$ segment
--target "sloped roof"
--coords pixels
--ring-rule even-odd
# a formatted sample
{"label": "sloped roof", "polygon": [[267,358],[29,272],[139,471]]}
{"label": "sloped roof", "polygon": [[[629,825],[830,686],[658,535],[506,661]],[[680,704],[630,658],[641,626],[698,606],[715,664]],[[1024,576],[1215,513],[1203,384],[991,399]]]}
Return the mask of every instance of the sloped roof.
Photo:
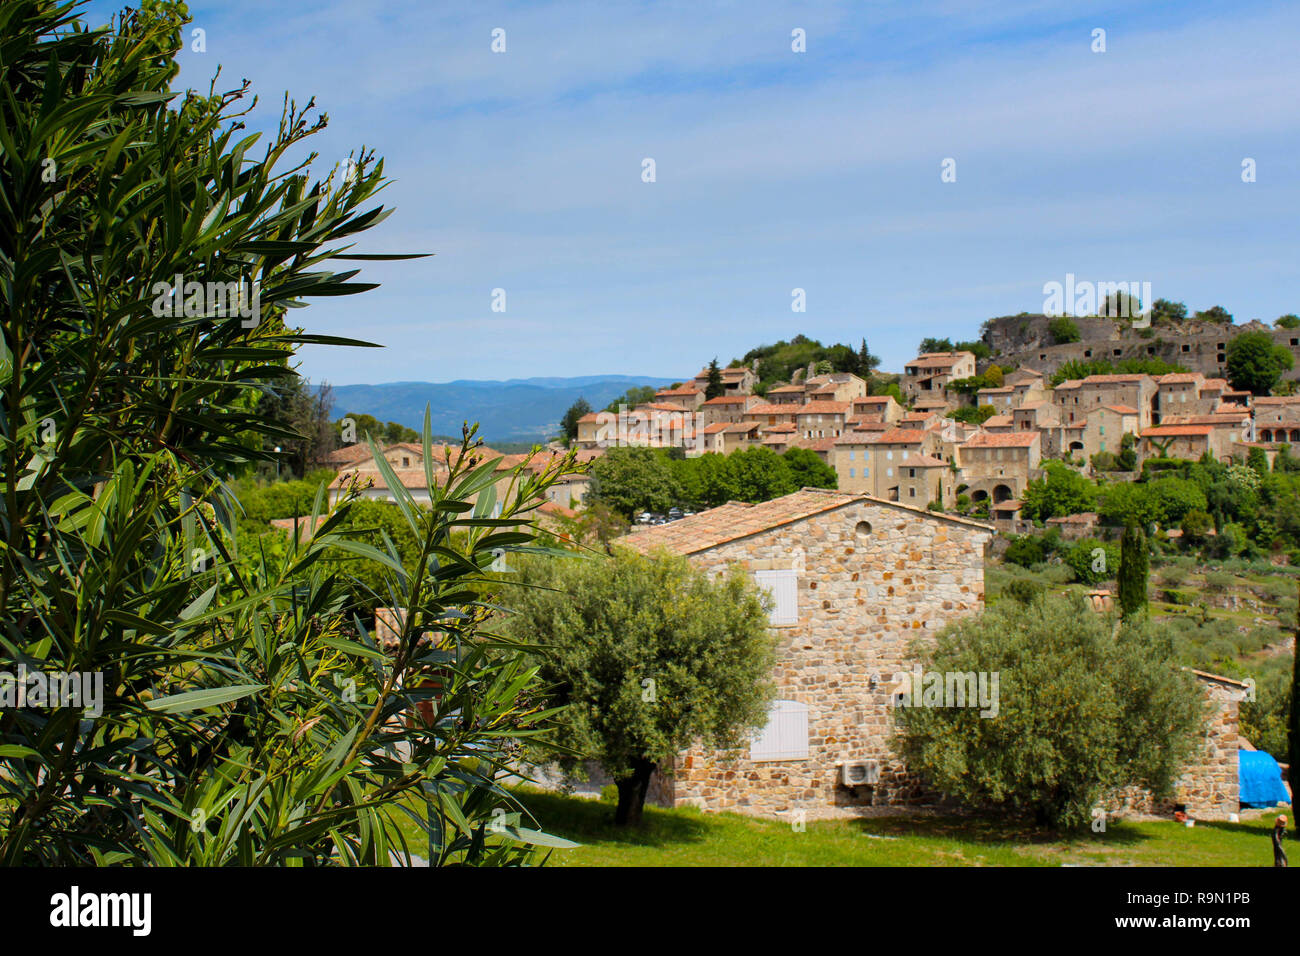
{"label": "sloped roof", "polygon": [[1162,425],[1152,427],[1144,430],[1140,433],[1141,437],[1175,437],[1208,436],[1212,431],[1212,426],[1190,425]]}
{"label": "sloped roof", "polygon": [[1081,384],[1092,385],[1119,384],[1127,384],[1150,378],[1150,376],[1143,374],[1106,374],[1102,375],[1091,375],[1084,378]]}
{"label": "sloped roof", "polygon": [[901,467],[918,467],[922,468],[939,467],[946,467],[946,463],[940,459],[929,455],[921,454],[912,454],[901,462]]}
{"label": "sloped roof", "polygon": [[860,501],[865,501],[934,520],[954,523],[990,533],[994,530],[987,525],[955,516],[943,515],[918,508],[865,495],[809,488],[805,488],[791,494],[757,504],[733,502],[684,518],[624,536],[619,542],[642,553],[647,553],[661,548],[683,554],[693,554]]}
{"label": "sloped roof", "polygon": [[850,409],[850,403],[820,400],[808,402],[796,409],[795,413],[800,415],[813,414],[846,414]]}
{"label": "sloped roof", "polygon": [[974,358],[973,353],[963,351],[948,353],[925,353],[912,360],[905,363],[906,367],[929,368],[949,368],[962,361],[966,357]]}
{"label": "sloped roof", "polygon": [[996,433],[980,432],[966,441],[962,447],[1028,447],[1039,441],[1039,434],[1035,431],[1028,432]]}

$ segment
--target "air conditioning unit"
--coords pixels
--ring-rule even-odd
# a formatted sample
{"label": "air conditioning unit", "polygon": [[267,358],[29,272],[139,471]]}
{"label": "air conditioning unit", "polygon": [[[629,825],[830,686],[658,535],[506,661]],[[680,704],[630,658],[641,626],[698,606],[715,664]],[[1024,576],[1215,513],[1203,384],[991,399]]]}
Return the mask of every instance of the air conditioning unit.
{"label": "air conditioning unit", "polygon": [[880,777],[879,760],[855,760],[841,762],[841,780],[844,786],[852,788],[853,787],[878,784]]}

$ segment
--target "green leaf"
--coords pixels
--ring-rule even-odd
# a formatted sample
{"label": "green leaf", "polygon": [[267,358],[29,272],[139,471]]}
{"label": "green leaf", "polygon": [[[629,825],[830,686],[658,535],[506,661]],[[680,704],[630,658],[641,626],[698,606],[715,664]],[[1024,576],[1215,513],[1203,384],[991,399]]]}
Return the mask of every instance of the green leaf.
{"label": "green leaf", "polygon": [[266,684],[241,684],[222,687],[201,689],[157,699],[146,703],[148,709],[162,713],[182,713],[231,702],[251,695],[267,688]]}

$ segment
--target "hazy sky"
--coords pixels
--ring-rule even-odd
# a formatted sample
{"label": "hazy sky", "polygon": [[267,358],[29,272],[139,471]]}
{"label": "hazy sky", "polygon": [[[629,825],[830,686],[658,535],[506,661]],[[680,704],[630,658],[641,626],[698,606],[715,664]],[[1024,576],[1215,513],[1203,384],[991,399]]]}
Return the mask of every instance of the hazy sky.
{"label": "hazy sky", "polygon": [[[193,26],[205,30],[206,53],[184,52],[182,83],[204,89],[219,63],[224,89],[247,77],[262,99],[253,125],[277,121],[283,93],[319,102],[331,124],[315,141],[319,173],[362,143],[379,151],[394,182],[380,196],[397,212],[363,241],[363,252],[435,252],[430,260],[368,266],[361,277],[383,286],[362,296],[320,300],[295,316],[312,331],[356,336],[388,345],[385,350],[308,349],[302,372],[335,383],[624,373],[686,377],[715,355],[724,362],[757,345],[802,332],[825,342],[866,340],[896,370],[926,334],[975,338],[985,317],[1043,308],[1043,283],[1066,278],[1150,281],[1154,296],[1183,300],[1194,310],[1220,302],[1241,322],[1299,310],[1300,62],[1300,6],[1293,3],[860,2],[831,3],[409,2],[402,0],[190,0]],[[806,290],[806,313],[790,310],[794,288]],[[1244,158],[1256,160],[1257,182],[1242,182]],[[956,161],[956,182],[940,181],[945,158]],[[505,53],[490,50],[495,28],[505,30]],[[791,51],[796,27],[806,33],[806,53]],[[490,308],[497,288],[507,293],[504,314]],[[656,182],[642,182],[645,158],[655,161]],[[1096,28],[1105,29],[1105,53],[1092,51]],[[117,6],[96,2],[91,20]]]}

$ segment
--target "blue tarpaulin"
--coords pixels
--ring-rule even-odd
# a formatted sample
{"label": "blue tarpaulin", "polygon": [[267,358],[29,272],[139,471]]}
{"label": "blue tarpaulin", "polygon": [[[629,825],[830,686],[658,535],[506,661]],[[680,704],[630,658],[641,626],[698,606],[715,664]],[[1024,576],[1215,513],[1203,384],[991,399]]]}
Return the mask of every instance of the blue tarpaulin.
{"label": "blue tarpaulin", "polygon": [[1266,752],[1239,750],[1239,769],[1240,803],[1244,806],[1255,808],[1268,808],[1280,803],[1286,804],[1290,799],[1281,778],[1280,767],[1276,760]]}

